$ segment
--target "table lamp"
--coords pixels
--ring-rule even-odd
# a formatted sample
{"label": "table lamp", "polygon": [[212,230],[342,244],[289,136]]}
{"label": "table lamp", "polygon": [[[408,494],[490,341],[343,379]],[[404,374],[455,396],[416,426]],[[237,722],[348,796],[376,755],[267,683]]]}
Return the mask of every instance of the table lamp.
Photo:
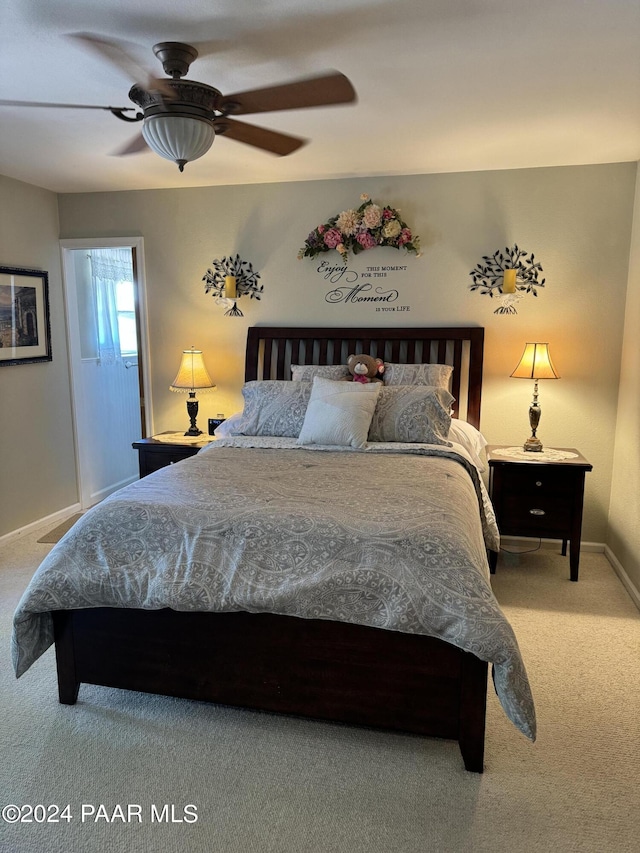
{"label": "table lamp", "polygon": [[190,420],[190,428],[185,432],[185,436],[194,436],[201,435],[202,431],[197,428],[196,421],[199,405],[196,396],[196,390],[212,390],[216,387],[210,377],[204,363],[202,351],[192,348],[183,352],[182,358],[178,373],[170,386],[170,390],[176,392],[189,392],[189,398],[187,402],[187,409]]}
{"label": "table lamp", "polygon": [[548,343],[526,343],[524,351],[518,364],[510,376],[514,378],[534,379],[534,385],[533,400],[529,409],[529,418],[532,434],[524,443],[523,447],[524,451],[540,452],[544,449],[542,443],[536,434],[542,412],[538,402],[538,379],[559,379],[550,358]]}

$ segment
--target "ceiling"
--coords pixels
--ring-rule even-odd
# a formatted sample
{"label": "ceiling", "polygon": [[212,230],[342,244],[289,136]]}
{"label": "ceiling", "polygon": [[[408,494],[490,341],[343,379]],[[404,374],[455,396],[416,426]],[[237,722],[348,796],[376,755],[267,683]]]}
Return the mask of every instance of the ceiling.
{"label": "ceiling", "polygon": [[640,0],[322,0],[136,0],[3,0],[1,16],[0,99],[127,106],[132,77],[68,36],[81,31],[127,42],[139,63],[161,77],[162,69],[151,48],[158,41],[185,41],[201,51],[187,77],[215,86],[225,95],[336,69],[349,76],[359,96],[355,105],[269,113],[247,117],[252,123],[310,139],[309,144],[287,157],[277,157],[220,136],[202,159],[188,164],[181,175],[176,165],[151,152],[123,157],[114,156],[139,130],[104,111],[0,107],[0,174],[63,193],[67,192],[184,187],[502,169],[640,160]]}

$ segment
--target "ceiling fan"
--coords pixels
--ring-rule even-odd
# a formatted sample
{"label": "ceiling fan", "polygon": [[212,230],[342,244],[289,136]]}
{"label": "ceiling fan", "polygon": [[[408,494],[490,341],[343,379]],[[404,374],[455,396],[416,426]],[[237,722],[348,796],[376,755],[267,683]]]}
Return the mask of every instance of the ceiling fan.
{"label": "ceiling fan", "polygon": [[305,139],[236,120],[232,116],[284,110],[352,103],[357,96],[349,79],[338,71],[225,96],[212,86],[183,78],[198,55],[196,48],[180,42],[160,42],[152,48],[168,77],[158,78],[143,71],[119,43],[88,34],[75,34],[83,43],[139,79],[129,90],[129,98],[138,107],[121,107],[0,100],[0,106],[44,107],[70,109],[102,109],[127,122],[142,122],[141,133],[117,153],[123,155],[144,151],[147,146],[164,158],[175,161],[182,172],[186,163],[199,158],[208,151],[218,134],[282,156],[288,155],[306,143]]}

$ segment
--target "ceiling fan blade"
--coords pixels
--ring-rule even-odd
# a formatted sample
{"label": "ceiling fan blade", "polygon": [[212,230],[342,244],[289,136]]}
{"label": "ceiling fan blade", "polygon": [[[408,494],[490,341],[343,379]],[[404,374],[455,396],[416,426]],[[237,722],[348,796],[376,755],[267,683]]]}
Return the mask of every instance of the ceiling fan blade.
{"label": "ceiling fan blade", "polygon": [[169,86],[167,81],[152,74],[132,57],[125,47],[123,43],[103,38],[90,33],[70,33],[69,37],[78,40],[91,50],[107,60],[113,65],[127,74],[130,78],[141,86],[147,91],[153,93],[157,92],[167,98],[172,99],[176,97],[175,92]]}
{"label": "ceiling fan blade", "polygon": [[139,153],[144,153],[150,150],[142,134],[139,134],[131,140],[125,145],[115,151],[112,156],[126,156]]}
{"label": "ceiling fan blade", "polygon": [[216,120],[214,124],[217,133],[223,134],[229,138],[270,152],[280,156],[286,156],[306,144],[307,140],[278,132],[244,122],[240,122],[225,117]]}
{"label": "ceiling fan blade", "polygon": [[85,109],[113,111],[120,112],[131,111],[135,111],[136,107],[115,107],[99,105],[84,105],[60,103],[42,102],[27,102],[12,100],[0,100],[0,106],[34,107],[43,108]]}
{"label": "ceiling fan blade", "polygon": [[347,77],[337,71],[331,73],[303,79],[289,83],[228,95],[223,100],[222,109],[228,108],[236,115],[348,103],[354,102],[357,98],[356,92]]}

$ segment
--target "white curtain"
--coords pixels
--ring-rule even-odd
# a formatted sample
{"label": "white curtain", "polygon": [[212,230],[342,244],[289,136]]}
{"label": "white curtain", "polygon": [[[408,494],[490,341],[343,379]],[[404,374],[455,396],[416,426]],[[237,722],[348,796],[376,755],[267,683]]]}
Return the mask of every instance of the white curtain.
{"label": "white curtain", "polygon": [[121,356],[120,340],[118,324],[117,297],[116,290],[119,281],[133,281],[131,250],[127,248],[115,248],[111,249],[93,249],[90,254],[92,281],[96,304],[98,355],[100,364],[113,364],[120,360]]}

